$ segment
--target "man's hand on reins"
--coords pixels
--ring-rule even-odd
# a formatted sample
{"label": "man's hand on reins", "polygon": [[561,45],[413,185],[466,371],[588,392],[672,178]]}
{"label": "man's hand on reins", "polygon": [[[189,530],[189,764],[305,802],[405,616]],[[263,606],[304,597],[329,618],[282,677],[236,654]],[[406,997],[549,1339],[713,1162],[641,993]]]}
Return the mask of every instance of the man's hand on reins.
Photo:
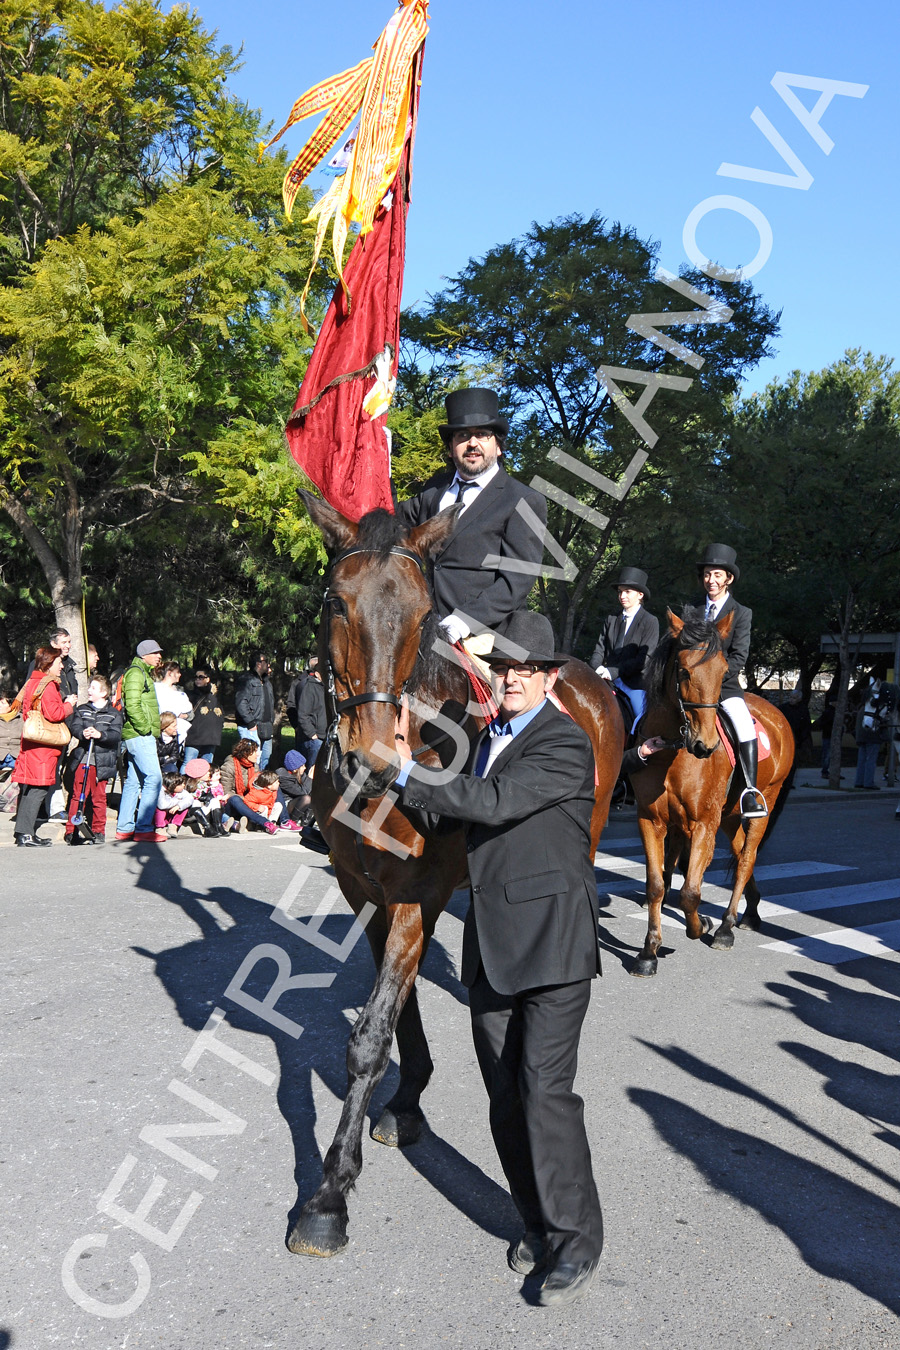
{"label": "man's hand on reins", "polygon": [[409,722],[409,708],[405,696],[402,701],[396,724],[395,741],[395,748],[401,761],[410,760],[412,755],[408,742]]}

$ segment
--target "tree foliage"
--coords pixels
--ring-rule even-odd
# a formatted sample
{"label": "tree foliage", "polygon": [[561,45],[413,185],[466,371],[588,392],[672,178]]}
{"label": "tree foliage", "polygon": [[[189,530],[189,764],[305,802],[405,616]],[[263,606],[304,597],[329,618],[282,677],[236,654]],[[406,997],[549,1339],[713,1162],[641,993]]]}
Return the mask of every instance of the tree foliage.
{"label": "tree foliage", "polygon": [[[703,535],[682,508],[681,492],[709,479],[728,409],[749,369],[769,352],[768,342],[777,330],[777,319],[746,282],[727,283],[684,270],[682,279],[708,296],[713,314],[728,321],[669,329],[700,361],[696,370],[627,324],[633,315],[683,311],[696,307],[657,278],[658,246],[618,223],[575,215],[543,225],[534,224],[524,237],[490,250],[483,259],[472,261],[424,310],[406,318],[406,333],[425,357],[444,361],[453,375],[464,361],[500,392],[513,426],[509,466],[526,481],[538,476],[608,519],[602,527],[559,504],[550,503],[549,530],[579,569],[574,580],[555,580],[542,589],[541,601],[565,645],[586,648],[593,640],[596,615],[594,604],[600,570],[609,573],[627,547],[627,563],[652,562],[658,538],[695,547]],[[648,462],[631,492],[621,502],[550,459],[547,453],[555,446],[607,479],[617,481],[644,443],[595,374],[600,366],[692,378],[689,390],[658,393],[647,416],[657,437]],[[635,403],[645,386],[625,378],[621,391]]]}
{"label": "tree foliage", "polygon": [[[198,510],[208,515],[210,538],[228,528],[239,506],[245,537],[259,541],[258,570],[280,550],[316,577],[320,542],[296,506],[297,473],[284,453],[281,426],[310,353],[295,304],[312,259],[310,227],[285,219],[278,204],[285,156],[258,158],[259,116],[229,94],[224,81],[236,64],[229,49],[218,50],[196,14],[178,7],[166,15],[150,0],[130,0],[110,10],[92,0],[5,8],[2,35],[2,222],[7,267],[0,293],[0,504],[42,566],[58,620],[70,628],[80,608],[87,551],[109,552],[111,538],[140,553],[155,549],[183,506],[182,530]],[[321,280],[313,301],[322,304]]]}

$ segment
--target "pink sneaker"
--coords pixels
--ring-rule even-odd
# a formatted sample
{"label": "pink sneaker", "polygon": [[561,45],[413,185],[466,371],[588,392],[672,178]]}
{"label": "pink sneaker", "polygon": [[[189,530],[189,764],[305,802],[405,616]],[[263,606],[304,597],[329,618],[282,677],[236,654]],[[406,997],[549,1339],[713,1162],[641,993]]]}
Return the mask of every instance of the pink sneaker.
{"label": "pink sneaker", "polygon": [[136,832],[134,835],[134,840],[140,842],[147,842],[160,843],[168,841],[168,834],[154,831],[152,832]]}
{"label": "pink sneaker", "polygon": [[278,828],[277,823],[273,821],[269,821],[264,825],[265,832],[269,835],[275,834]]}
{"label": "pink sneaker", "polygon": [[290,832],[299,831],[301,827],[298,822],[290,819],[285,819],[278,824],[278,829],[282,831],[286,831]]}

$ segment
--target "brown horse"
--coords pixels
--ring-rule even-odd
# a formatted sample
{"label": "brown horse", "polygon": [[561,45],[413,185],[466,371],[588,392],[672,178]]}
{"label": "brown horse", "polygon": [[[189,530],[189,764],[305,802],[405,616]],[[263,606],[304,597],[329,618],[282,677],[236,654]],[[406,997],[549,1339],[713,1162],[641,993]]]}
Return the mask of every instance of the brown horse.
{"label": "brown horse", "polygon": [[674,748],[657,752],[632,779],[646,859],[646,901],[649,911],[647,937],[630,973],[639,976],[655,976],[661,936],[660,915],[676,864],[686,855],[685,879],[680,895],[688,938],[695,939],[712,930],[712,920],[698,914],[703,878],[713,856],[717,830],[721,827],[728,837],[734,858],[734,883],[729,905],[711,944],[716,951],[731,950],[740,896],[747,896],[740,926],[758,930],[760,895],[753,874],[758,849],[785,804],[779,793],[793,763],[794,739],[785,717],[764,699],[748,695],[749,708],[768,733],[772,756],[760,761],[758,785],[765,798],[770,815],[743,821],[738,805],[743,782],[739,767],[734,772],[717,732],[716,711],[727,663],[722,644],[734,621],[731,613],[713,624],[706,621],[701,610],[687,609],[683,620],[668,610],[669,632],[652,656],[647,673],[648,707],[641,729],[641,736],[663,736]]}
{"label": "brown horse", "polygon": [[[466,674],[442,640],[424,570],[427,559],[439,551],[455,524],[456,506],[412,529],[386,511],[371,512],[357,526],[312,494],[301,494],[330,549],[336,550],[324,602],[318,652],[328,692],[330,731],[317,762],[312,795],[316,817],[330,847],[338,884],[353,911],[363,919],[378,971],[373,990],[350,1035],[347,1054],[348,1086],[339,1126],[325,1158],[322,1183],[303,1208],[287,1242],[292,1252],[329,1257],[347,1244],[347,1194],[362,1169],[362,1130],[371,1095],[386,1070],[395,1032],[399,1049],[400,1083],[371,1134],[382,1143],[398,1147],[416,1141],[425,1121],[418,1101],[434,1070],[416,1000],[415,980],[437,920],[454,889],[467,881],[464,831],[451,821],[447,829],[421,835],[397,806],[390,790],[400,766],[393,743],[403,693],[411,705],[409,742],[419,761],[448,773],[458,772],[467,757],[469,738],[482,723]],[[622,752],[622,725],[607,685],[581,662],[571,661],[556,688],[563,703],[592,739],[598,778],[592,824],[594,848],[605,822]]]}

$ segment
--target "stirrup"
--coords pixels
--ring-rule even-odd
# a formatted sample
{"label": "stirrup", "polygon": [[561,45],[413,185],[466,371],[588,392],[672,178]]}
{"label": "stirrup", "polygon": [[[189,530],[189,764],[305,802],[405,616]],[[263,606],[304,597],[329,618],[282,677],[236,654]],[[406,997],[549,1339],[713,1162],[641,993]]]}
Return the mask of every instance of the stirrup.
{"label": "stirrup", "polygon": [[763,795],[757,788],[748,786],[741,793],[739,803],[741,817],[746,819],[763,818],[768,816],[768,809]]}

